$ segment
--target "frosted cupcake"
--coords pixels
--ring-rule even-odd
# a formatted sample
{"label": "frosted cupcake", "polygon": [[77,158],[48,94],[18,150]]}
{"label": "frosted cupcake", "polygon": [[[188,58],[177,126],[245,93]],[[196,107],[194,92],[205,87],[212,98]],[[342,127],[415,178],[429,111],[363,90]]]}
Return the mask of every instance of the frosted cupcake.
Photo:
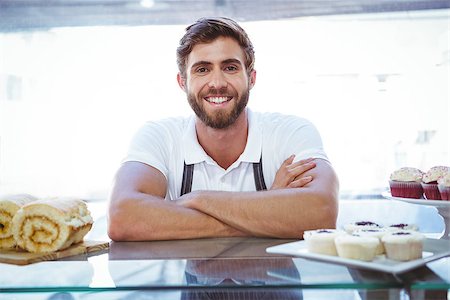
{"label": "frosted cupcake", "polygon": [[441,200],[440,192],[439,192],[437,180],[444,175],[450,171],[450,168],[445,166],[436,166],[434,167],[433,167],[427,172],[423,175],[422,182],[422,186],[424,193],[426,199],[433,200]]}
{"label": "frosted cupcake", "polygon": [[316,230],[304,231],[303,237],[306,243],[307,248],[309,252],[314,253],[329,255],[337,256],[337,253],[334,241],[336,237],[341,235],[345,235],[346,233],[340,230],[334,229],[320,229]]}
{"label": "frosted cupcake", "polygon": [[418,232],[409,230],[403,230],[399,231],[394,231],[387,234],[382,237],[382,241],[385,248],[387,258],[400,261],[407,261],[421,258],[423,249],[424,235]]}
{"label": "frosted cupcake", "polygon": [[361,229],[354,231],[353,235],[355,235],[363,237],[373,237],[377,238],[380,242],[377,247],[376,250],[376,255],[380,255],[384,253],[385,252],[384,247],[381,241],[382,237],[388,232],[385,228],[379,228],[375,229]]}
{"label": "frosted cupcake", "polygon": [[450,201],[450,171],[443,176],[438,179],[438,187],[440,194],[441,200],[448,201]]}
{"label": "frosted cupcake", "polygon": [[355,231],[360,230],[372,230],[381,229],[383,226],[379,224],[375,223],[371,221],[357,221],[352,223],[346,224],[344,226],[344,230],[349,234],[353,234]]}
{"label": "frosted cupcake", "polygon": [[418,199],[422,197],[423,193],[423,189],[421,184],[423,175],[424,173],[420,170],[416,168],[407,167],[403,167],[393,172],[390,176],[389,185],[390,185],[391,195],[395,197],[410,198]]}
{"label": "frosted cupcake", "polygon": [[338,255],[340,257],[359,260],[366,261],[372,261],[375,257],[377,253],[378,246],[380,245],[380,241],[377,237],[372,237],[356,235],[342,235],[335,238],[335,243]]}
{"label": "frosted cupcake", "polygon": [[393,224],[386,227],[386,230],[391,231],[405,230],[409,230],[418,231],[418,226],[414,224],[400,223],[396,223],[398,224]]}

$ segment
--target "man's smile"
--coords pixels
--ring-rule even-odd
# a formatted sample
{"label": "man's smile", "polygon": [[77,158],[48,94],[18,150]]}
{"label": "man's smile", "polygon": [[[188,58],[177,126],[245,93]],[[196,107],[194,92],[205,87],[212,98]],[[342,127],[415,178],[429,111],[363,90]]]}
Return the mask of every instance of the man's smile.
{"label": "man's smile", "polygon": [[231,100],[234,97],[228,96],[214,96],[208,97],[209,96],[203,98],[208,102],[218,104],[220,104]]}

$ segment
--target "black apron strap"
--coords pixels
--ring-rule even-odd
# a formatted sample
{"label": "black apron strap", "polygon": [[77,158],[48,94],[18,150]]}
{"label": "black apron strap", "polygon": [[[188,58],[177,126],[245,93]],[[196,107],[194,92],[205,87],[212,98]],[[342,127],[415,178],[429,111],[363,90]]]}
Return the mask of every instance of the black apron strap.
{"label": "black apron strap", "polygon": [[[181,196],[185,194],[190,193],[192,189],[193,174],[194,168],[194,164],[186,165],[188,164],[184,163],[183,173],[182,184],[180,195]],[[267,190],[263,174],[262,167],[262,157],[258,163],[253,163],[253,167],[255,184],[256,190],[259,191]]]}
{"label": "black apron strap", "polygon": [[180,195],[181,196],[185,194],[190,193],[192,189],[193,174],[194,168],[194,164],[186,165],[186,163],[184,163],[183,176],[182,181],[182,185]]}
{"label": "black apron strap", "polygon": [[259,162],[257,163],[253,163],[254,177],[256,190],[258,191],[267,190],[263,174],[262,165],[262,157],[261,157]]}

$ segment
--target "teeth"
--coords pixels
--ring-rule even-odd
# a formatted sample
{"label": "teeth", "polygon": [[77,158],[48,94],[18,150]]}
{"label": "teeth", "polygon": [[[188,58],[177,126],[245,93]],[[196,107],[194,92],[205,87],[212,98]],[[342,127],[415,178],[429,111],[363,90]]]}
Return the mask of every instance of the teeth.
{"label": "teeth", "polygon": [[228,97],[210,97],[206,99],[210,102],[212,102],[218,104],[225,102],[228,100]]}

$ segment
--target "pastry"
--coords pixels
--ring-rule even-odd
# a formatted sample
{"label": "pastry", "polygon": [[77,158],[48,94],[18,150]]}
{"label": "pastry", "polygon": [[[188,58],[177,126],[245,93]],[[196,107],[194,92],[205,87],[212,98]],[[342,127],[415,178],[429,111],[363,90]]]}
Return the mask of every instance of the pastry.
{"label": "pastry", "polygon": [[314,253],[329,255],[337,255],[334,239],[338,236],[346,234],[346,233],[340,230],[334,229],[320,229],[316,230],[310,230],[304,232],[303,237],[306,243],[307,248],[309,252]]}
{"label": "pastry", "polygon": [[426,199],[433,200],[441,200],[440,194],[437,181],[438,179],[450,171],[450,168],[445,166],[437,166],[433,167],[427,172],[423,175],[422,182],[422,186],[424,193]]}
{"label": "pastry", "polygon": [[438,187],[440,194],[441,200],[448,201],[450,201],[450,172],[447,173],[438,179]]}
{"label": "pastry", "polygon": [[366,261],[372,261],[377,254],[377,250],[379,247],[380,241],[377,237],[373,237],[356,235],[342,235],[335,238],[335,243],[338,255],[340,257],[359,260]]}
{"label": "pastry", "polygon": [[17,211],[13,219],[13,234],[18,246],[30,252],[50,252],[64,249],[75,243],[81,242],[92,226],[93,221],[85,203],[81,200],[68,198],[54,198],[38,200],[25,205]]}
{"label": "pastry", "polygon": [[352,234],[354,231],[362,229],[366,230],[371,229],[379,229],[383,227],[382,225],[375,223],[371,221],[359,221],[355,222],[347,224],[344,225],[344,229],[347,233]]}
{"label": "pastry", "polygon": [[353,235],[355,235],[363,237],[373,237],[377,238],[380,242],[377,247],[376,250],[376,255],[380,255],[384,253],[385,252],[384,247],[381,241],[381,239],[387,232],[388,231],[384,228],[377,228],[373,229],[360,229],[353,232]]}
{"label": "pastry", "polygon": [[382,237],[382,241],[385,248],[386,257],[390,259],[402,261],[407,261],[422,258],[423,243],[425,238],[424,235],[418,232],[410,230],[400,230],[387,233],[387,234]]}
{"label": "pastry", "polygon": [[416,168],[407,167],[403,167],[393,172],[390,176],[389,185],[390,185],[391,195],[395,197],[409,198],[413,198],[418,199],[422,197],[423,193],[423,189],[421,184],[423,175],[424,173],[420,170]]}
{"label": "pastry", "polygon": [[3,196],[0,200],[0,248],[6,249],[15,247],[16,243],[14,239],[12,228],[12,220],[17,211],[24,205],[38,199],[28,194],[18,194],[14,195]]}
{"label": "pastry", "polygon": [[418,231],[418,226],[414,224],[400,223],[396,223],[398,224],[393,224],[386,227],[386,229],[390,231],[403,230],[409,230]]}

